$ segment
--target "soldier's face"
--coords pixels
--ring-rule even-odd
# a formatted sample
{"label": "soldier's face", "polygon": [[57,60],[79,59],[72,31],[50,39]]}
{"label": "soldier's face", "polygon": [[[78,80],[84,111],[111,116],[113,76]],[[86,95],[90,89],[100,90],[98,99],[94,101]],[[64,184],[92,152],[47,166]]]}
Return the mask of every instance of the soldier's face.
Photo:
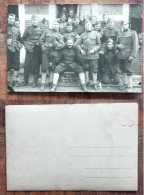
{"label": "soldier's face", "polygon": [[20,21],[15,21],[15,26],[18,28],[20,28]]}
{"label": "soldier's face", "polygon": [[63,12],[67,12],[67,8],[65,7],[63,7],[62,10]]}
{"label": "soldier's face", "polygon": [[108,23],[108,27],[111,28],[113,28],[114,24],[114,22],[112,21]]}
{"label": "soldier's face", "polygon": [[76,18],[75,20],[75,24],[78,25],[80,21],[79,18]]}
{"label": "soldier's face", "polygon": [[62,15],[61,18],[62,21],[65,22],[67,18],[66,19],[66,15]]}
{"label": "soldier's face", "polygon": [[9,16],[8,19],[8,24],[10,25],[14,25],[15,21],[15,16]]}
{"label": "soldier's face", "polygon": [[107,47],[109,51],[110,50],[113,48],[113,44],[111,43],[107,43]]}
{"label": "soldier's face", "polygon": [[69,15],[72,19],[74,15],[74,12],[73,11],[69,11]]}
{"label": "soldier's face", "polygon": [[58,22],[54,22],[53,25],[53,29],[57,31],[59,30],[59,26]]}
{"label": "soldier's face", "polygon": [[72,48],[73,46],[73,41],[72,40],[68,40],[66,44],[68,48]]}
{"label": "soldier's face", "polygon": [[91,19],[91,23],[94,24],[97,22],[97,18],[96,17],[92,17]]}
{"label": "soldier's face", "polygon": [[91,31],[92,29],[92,25],[89,21],[89,23],[86,23],[85,26],[86,31]]}
{"label": "soldier's face", "polygon": [[44,22],[43,27],[45,29],[49,28],[48,27],[48,22]]}
{"label": "soldier's face", "polygon": [[94,26],[95,31],[99,31],[101,27],[100,24],[98,24]]}
{"label": "soldier's face", "polygon": [[67,26],[66,30],[67,28],[67,32],[72,32],[72,28],[73,30],[72,26]]}
{"label": "soldier's face", "polygon": [[106,22],[107,22],[108,18],[108,16],[106,15],[103,16],[103,21]]}
{"label": "soldier's face", "polygon": [[122,26],[123,30],[127,30],[129,27],[129,25],[126,21],[125,24],[124,22]]}
{"label": "soldier's face", "polygon": [[34,26],[38,26],[39,18],[35,17],[32,21],[32,25]]}

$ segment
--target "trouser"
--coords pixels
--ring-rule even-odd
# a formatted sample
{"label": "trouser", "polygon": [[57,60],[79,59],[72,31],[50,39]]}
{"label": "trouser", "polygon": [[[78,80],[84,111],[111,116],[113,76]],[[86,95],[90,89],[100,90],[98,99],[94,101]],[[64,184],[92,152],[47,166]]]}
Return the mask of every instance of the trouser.
{"label": "trouser", "polygon": [[42,73],[48,73],[46,72],[50,70],[49,69],[50,55],[50,50],[46,50],[45,52],[42,52],[42,60],[41,69]]}
{"label": "trouser", "polygon": [[26,52],[26,55],[24,69],[24,80],[27,84],[28,81],[31,68],[31,67],[33,63],[34,69],[33,67],[34,80],[32,81],[36,83],[38,79],[40,69],[41,57],[41,51],[40,47],[36,45],[33,52],[34,53]]}
{"label": "trouser", "polygon": [[83,67],[85,71],[91,71],[93,73],[97,73],[98,71],[98,63],[97,59],[83,59],[82,64],[83,62]]}
{"label": "trouser", "polygon": [[117,73],[111,76],[112,75],[104,73],[102,76],[102,82],[106,84],[109,84],[111,79],[113,79],[113,84],[117,85],[118,84],[120,83],[120,75]]}
{"label": "trouser", "polygon": [[80,73],[84,72],[83,68],[81,68],[83,67],[75,63],[68,64],[64,63],[61,62],[58,66],[57,65],[54,72],[59,74],[65,71],[70,70],[75,72]]}
{"label": "trouser", "polygon": [[119,63],[119,66],[122,72],[122,73],[126,73],[128,77],[129,76],[132,76],[132,61],[130,61],[127,59],[118,59]]}
{"label": "trouser", "polygon": [[15,52],[10,52],[12,51],[7,50],[7,57],[8,71],[12,69],[15,71],[19,71],[20,67],[20,51],[16,50]]}

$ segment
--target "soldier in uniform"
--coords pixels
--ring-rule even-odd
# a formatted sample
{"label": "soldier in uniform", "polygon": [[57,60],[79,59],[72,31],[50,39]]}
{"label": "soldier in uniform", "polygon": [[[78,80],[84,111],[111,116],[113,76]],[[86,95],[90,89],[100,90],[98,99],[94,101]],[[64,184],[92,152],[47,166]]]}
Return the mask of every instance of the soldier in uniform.
{"label": "soldier in uniform", "polygon": [[95,16],[91,16],[91,22],[94,29],[94,25],[95,25],[97,21],[97,17]]}
{"label": "soldier in uniform", "polygon": [[66,32],[63,34],[64,40],[66,43],[68,39],[73,39],[74,43],[76,40],[76,34],[73,30],[73,26],[72,23],[69,22],[67,23]]}
{"label": "soldier in uniform", "polygon": [[120,79],[120,74],[121,72],[119,67],[118,60],[116,55],[116,51],[114,47],[114,43],[113,40],[109,39],[106,44],[106,49],[104,55],[103,67],[101,68],[102,70],[102,82],[106,84],[109,84],[112,79],[113,84],[117,85],[118,83],[119,85]]}
{"label": "soldier in uniform", "polygon": [[103,15],[103,20],[101,22],[101,26],[103,30],[107,25],[109,20],[109,19],[108,15],[105,13]]}
{"label": "soldier in uniform", "polygon": [[89,70],[92,74],[93,82],[94,89],[97,90],[97,79],[98,65],[98,61],[97,61],[99,57],[98,52],[100,50],[101,44],[100,38],[97,33],[92,30],[92,25],[90,20],[86,20],[85,25],[85,33],[82,34],[77,41],[76,40],[75,46],[80,53],[81,54],[79,54],[82,59],[82,61],[85,72],[86,82],[88,86],[89,82]]}
{"label": "soldier in uniform", "polygon": [[122,29],[119,34],[117,40],[116,46],[118,50],[117,55],[119,62],[120,68],[123,74],[123,82],[121,87],[119,88],[122,90],[127,89],[131,89],[132,87],[132,63],[134,60],[137,54],[138,48],[138,41],[137,34],[136,32],[129,29],[129,23],[126,21],[122,21]]}
{"label": "soldier in uniform", "polygon": [[77,72],[79,75],[80,80],[83,91],[87,91],[86,87],[85,78],[83,67],[77,64],[76,62],[76,58],[77,54],[76,56],[77,51],[73,48],[73,43],[74,45],[73,39],[68,39],[66,43],[66,44],[65,48],[62,49],[61,54],[61,59],[60,63],[56,67],[54,73],[53,82],[53,86],[51,90],[52,92],[55,91],[56,91],[57,87],[58,80],[59,78],[59,74],[65,71],[70,70]]}
{"label": "soldier in uniform", "polygon": [[61,14],[61,16],[59,20],[58,19],[59,25],[59,30],[61,34],[65,33],[66,31],[67,22],[67,18],[66,14],[62,13],[64,14]]}
{"label": "soldier in uniform", "polygon": [[94,26],[94,31],[96,31],[100,37],[101,38],[102,37],[102,33],[101,26],[100,22],[96,22]]}
{"label": "soldier in uniform", "polygon": [[[58,32],[59,25],[57,21],[54,21],[53,24],[53,29],[51,30],[45,30],[41,36],[40,38],[40,42],[42,53],[42,64],[41,71],[42,73],[41,86],[40,90],[42,91],[44,90],[46,78],[47,72],[50,74],[50,87],[52,86],[53,76],[53,72],[60,58],[60,48],[61,50],[64,46],[63,36]],[[50,68],[50,64],[51,62],[51,66]]]}
{"label": "soldier in uniform", "polygon": [[7,49],[8,67],[8,71],[11,70],[13,70],[12,78],[11,78],[12,83],[10,83],[14,86],[18,87],[19,85],[17,78],[18,76],[18,72],[20,68],[20,60],[19,58],[20,54],[20,50],[22,47],[20,31],[15,25],[15,19],[16,17],[14,13],[8,15],[8,19],[7,36]]}
{"label": "soldier in uniform", "polygon": [[72,9],[70,9],[69,12],[68,22],[72,22],[70,23],[74,24],[75,17],[74,10]]}
{"label": "soldier in uniform", "polygon": [[74,25],[74,30],[79,37],[82,33],[84,33],[85,30],[84,25],[81,24],[80,19],[78,16],[75,18]]}
{"label": "soldier in uniform", "polygon": [[22,38],[24,46],[25,46],[26,51],[26,55],[24,67],[24,82],[21,84],[24,86],[28,84],[29,76],[32,64],[34,65],[34,73],[33,85],[31,86],[35,87],[37,84],[39,73],[40,66],[41,60],[41,51],[39,41],[39,39],[43,32],[43,28],[42,28],[38,25],[39,19],[39,17],[35,15],[33,15],[31,19],[32,23],[32,25],[26,28],[25,32],[24,33]]}
{"label": "soldier in uniform", "polygon": [[59,29],[59,24],[57,20],[56,19],[53,23],[52,31],[51,32],[51,36],[53,47],[51,48],[50,55],[50,81],[49,79],[50,83],[49,81],[50,88],[52,86],[53,78],[54,71],[56,66],[58,63],[60,59],[60,51],[65,45],[63,36],[60,34]]}

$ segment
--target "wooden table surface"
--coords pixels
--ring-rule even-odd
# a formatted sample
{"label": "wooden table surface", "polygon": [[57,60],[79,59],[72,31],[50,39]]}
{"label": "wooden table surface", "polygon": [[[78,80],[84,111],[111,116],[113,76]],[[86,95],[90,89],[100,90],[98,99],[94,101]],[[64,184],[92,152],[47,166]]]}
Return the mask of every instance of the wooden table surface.
{"label": "wooden table surface", "polygon": [[[137,3],[142,3],[142,0],[136,1],[138,0],[121,0],[123,1],[115,0],[56,0],[58,1],[50,0],[0,0],[0,20],[2,27],[0,30],[0,195],[143,195],[143,94],[138,94],[102,93],[14,93],[7,93],[7,57],[6,36],[7,14],[7,4],[32,4],[51,3],[64,4],[62,3],[71,4],[75,4],[104,3]],[[80,104],[85,103],[83,104],[92,103],[90,104],[99,103],[108,103],[125,102],[137,102],[139,105],[139,124],[138,128],[139,132],[139,141],[138,164],[138,192],[107,192],[75,191],[69,191],[62,192],[64,191],[34,192],[7,192],[6,187],[6,155],[5,132],[5,106],[8,105],[43,104]]]}

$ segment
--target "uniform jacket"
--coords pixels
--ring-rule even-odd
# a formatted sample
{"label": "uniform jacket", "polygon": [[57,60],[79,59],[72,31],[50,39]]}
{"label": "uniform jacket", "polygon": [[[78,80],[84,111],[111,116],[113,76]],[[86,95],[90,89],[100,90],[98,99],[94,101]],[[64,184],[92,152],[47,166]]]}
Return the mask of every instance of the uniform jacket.
{"label": "uniform jacket", "polygon": [[125,48],[123,49],[118,49],[117,56],[120,59],[127,59],[131,56],[135,58],[137,54],[138,48],[138,40],[136,32],[129,29],[127,30],[129,31],[120,31],[120,32],[117,39],[116,46],[117,48],[118,44],[120,44],[124,45]]}
{"label": "uniform jacket", "polygon": [[101,37],[102,44],[106,43],[108,39],[112,39],[115,43],[116,42],[118,35],[119,31],[120,30],[115,28],[109,29],[111,28],[107,27],[103,29],[101,33],[102,39]]}
{"label": "uniform jacket", "polygon": [[[79,51],[81,51],[82,48],[86,53],[86,55],[82,55],[81,53],[79,54],[81,58],[86,59],[97,59],[99,58],[98,51],[100,50],[101,44],[100,38],[98,34],[94,31],[89,31],[91,32],[86,32],[81,35],[78,39],[75,44],[76,49]],[[96,51],[92,54],[88,53],[93,49]]]}
{"label": "uniform jacket", "polygon": [[[43,52],[47,50],[50,50],[51,55],[57,57],[59,56],[58,51],[59,53],[59,50],[63,48],[65,45],[63,37],[60,33],[60,32],[52,30],[45,30],[41,36],[40,38],[40,42],[41,48]],[[51,47],[49,46],[50,42],[53,46]]]}
{"label": "uniform jacket", "polygon": [[74,26],[74,30],[76,33],[76,34],[80,36],[81,34],[85,32],[85,27],[83,25],[79,24],[78,26]]}
{"label": "uniform jacket", "polygon": [[115,75],[113,74],[119,73],[121,72],[119,66],[118,61],[116,55],[115,49],[109,50],[107,48],[104,54],[104,59],[103,63],[102,72],[109,75],[110,74]]}
{"label": "uniform jacket", "polygon": [[39,39],[43,32],[43,29],[41,27],[37,26],[38,27],[30,26],[28,27],[27,27],[23,35],[22,40],[26,50],[30,52],[33,52],[34,48],[35,45],[39,45]]}
{"label": "uniform jacket", "polygon": [[60,18],[59,21],[59,30],[61,34],[65,33],[66,31],[67,22],[65,21],[64,23]]}
{"label": "uniform jacket", "polygon": [[8,50],[12,51],[10,52],[15,52],[16,48],[18,51],[22,48],[22,45],[21,40],[22,42],[21,37],[21,35],[19,29],[20,28],[16,28],[18,27],[8,25],[7,30],[7,40],[10,39],[12,40],[12,43],[8,45],[6,46],[8,46]]}
{"label": "uniform jacket", "polygon": [[76,54],[77,52],[73,47],[71,48],[64,47],[61,51],[61,62],[67,64],[76,63],[76,59],[77,55]]}
{"label": "uniform jacket", "polygon": [[75,43],[76,39],[76,33],[72,31],[73,32],[65,32],[63,35],[65,43],[68,39],[72,39]]}

